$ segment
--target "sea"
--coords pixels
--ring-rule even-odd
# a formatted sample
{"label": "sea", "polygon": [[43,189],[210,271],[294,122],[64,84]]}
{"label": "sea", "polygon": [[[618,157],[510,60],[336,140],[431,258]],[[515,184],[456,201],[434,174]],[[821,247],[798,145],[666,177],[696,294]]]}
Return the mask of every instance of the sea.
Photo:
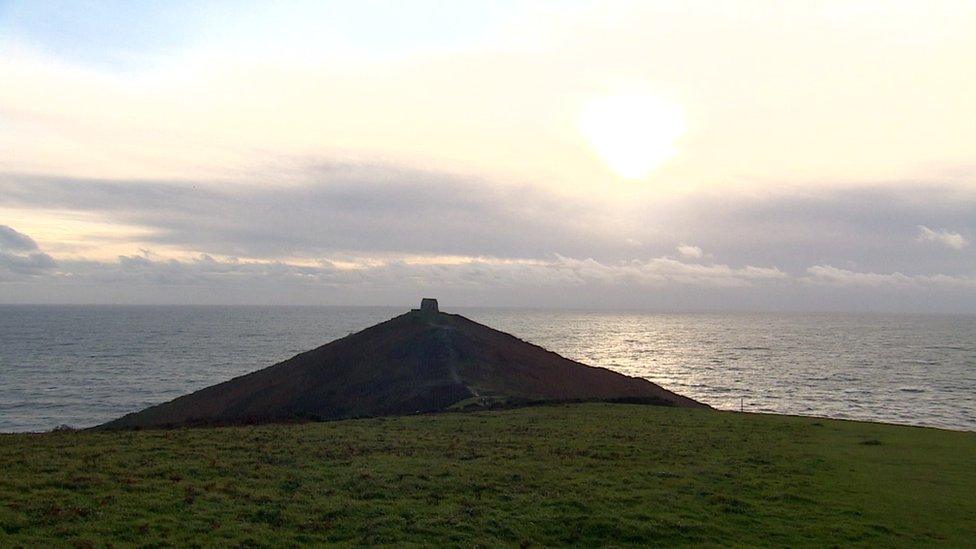
{"label": "sea", "polygon": [[[725,313],[669,313],[461,308],[450,310],[578,361],[646,379],[720,409],[863,420],[976,431],[976,316],[857,314]],[[47,431],[59,426],[88,427],[275,363],[404,312],[407,308],[151,306],[50,306],[0,305],[0,432]]]}

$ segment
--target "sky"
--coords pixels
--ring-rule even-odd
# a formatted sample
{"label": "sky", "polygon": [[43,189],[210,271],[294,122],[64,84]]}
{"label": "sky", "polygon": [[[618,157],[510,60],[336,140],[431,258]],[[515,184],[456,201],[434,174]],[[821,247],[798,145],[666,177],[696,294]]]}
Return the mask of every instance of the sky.
{"label": "sky", "polygon": [[751,310],[976,313],[976,35],[976,4],[969,2],[838,1],[520,2],[357,1],[67,2],[0,0],[0,303],[406,305],[423,296],[439,297],[444,305],[687,310]]}

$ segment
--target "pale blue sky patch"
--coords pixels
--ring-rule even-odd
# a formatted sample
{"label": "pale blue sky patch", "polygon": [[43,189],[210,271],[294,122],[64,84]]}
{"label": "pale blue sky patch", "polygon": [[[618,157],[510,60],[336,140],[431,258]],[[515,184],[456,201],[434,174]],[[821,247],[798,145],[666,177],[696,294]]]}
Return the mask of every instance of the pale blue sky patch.
{"label": "pale blue sky patch", "polygon": [[62,61],[83,63],[101,68],[118,69],[131,68],[154,56],[191,46],[201,36],[201,14],[193,2],[178,1],[166,2],[115,2],[92,0],[84,2],[68,2],[44,0],[0,0],[0,36]]}
{"label": "pale blue sky patch", "polygon": [[488,40],[494,30],[511,18],[511,2],[448,2],[433,0],[410,2],[375,0],[352,2],[291,1],[287,2],[227,1],[198,2],[177,0],[163,2],[90,0],[84,2],[0,0],[0,36],[62,61],[81,63],[104,70],[125,70],[142,68],[158,57],[189,54],[195,51],[223,50],[241,52],[279,51],[305,52],[313,55],[337,50],[369,57],[387,57],[405,55],[419,51],[462,49]]}

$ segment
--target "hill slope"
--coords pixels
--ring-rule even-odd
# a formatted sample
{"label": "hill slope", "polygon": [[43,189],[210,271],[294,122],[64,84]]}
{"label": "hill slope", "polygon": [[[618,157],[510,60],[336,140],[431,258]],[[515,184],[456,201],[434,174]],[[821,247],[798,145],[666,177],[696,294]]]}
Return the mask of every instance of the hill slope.
{"label": "hill slope", "polygon": [[671,406],[707,407],[700,403],[666,390],[646,380],[626,376],[609,370],[583,365],[458,315],[414,310],[275,365],[109,422],[100,428],[133,428],[256,423],[305,419],[334,419],[432,412],[451,408],[504,406],[541,401],[590,400],[620,400]]}

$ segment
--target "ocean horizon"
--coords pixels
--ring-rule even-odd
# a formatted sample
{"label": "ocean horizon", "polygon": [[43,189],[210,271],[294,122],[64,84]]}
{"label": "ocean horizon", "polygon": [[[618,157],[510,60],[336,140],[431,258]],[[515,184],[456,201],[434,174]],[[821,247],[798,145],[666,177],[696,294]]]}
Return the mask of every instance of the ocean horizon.
{"label": "ocean horizon", "polygon": [[[660,312],[459,307],[447,309],[580,362],[647,379],[719,409],[838,418],[976,431],[976,316],[927,314],[715,312]],[[88,427],[273,364],[402,313],[409,307],[143,305],[0,305],[0,432],[46,431],[61,425]]]}

